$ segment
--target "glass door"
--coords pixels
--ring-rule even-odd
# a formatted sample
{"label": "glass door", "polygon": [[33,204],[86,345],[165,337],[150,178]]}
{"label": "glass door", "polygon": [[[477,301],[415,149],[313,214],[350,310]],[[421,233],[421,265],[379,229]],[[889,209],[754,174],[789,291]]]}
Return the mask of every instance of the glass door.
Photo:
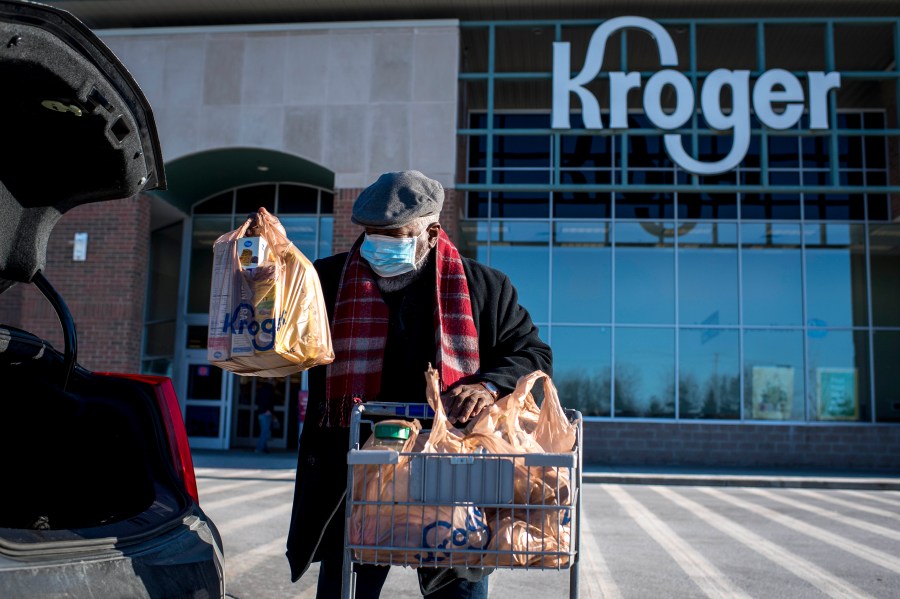
{"label": "glass door", "polygon": [[186,350],[184,389],[181,395],[184,399],[185,409],[185,423],[191,448],[224,449],[229,448],[229,428],[227,424],[230,419],[229,385],[231,374],[206,362],[207,350]]}
{"label": "glass door", "polygon": [[273,384],[272,405],[273,417],[271,435],[267,444],[269,449],[293,449],[297,447],[303,416],[305,412],[306,384],[304,373],[296,373],[287,377],[279,378],[252,377],[235,375],[233,386],[234,403],[236,415],[233,421],[233,447],[255,447],[260,431],[258,397],[263,393],[262,386]]}

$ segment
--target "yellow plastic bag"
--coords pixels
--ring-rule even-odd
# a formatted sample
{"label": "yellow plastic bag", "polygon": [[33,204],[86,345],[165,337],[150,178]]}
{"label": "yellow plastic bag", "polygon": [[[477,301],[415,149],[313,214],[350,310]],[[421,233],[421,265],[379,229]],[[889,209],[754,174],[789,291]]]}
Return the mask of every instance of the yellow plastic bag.
{"label": "yellow plastic bag", "polygon": [[278,377],[332,362],[334,358],[329,325],[321,286],[316,272],[310,261],[292,244],[279,220],[263,208],[237,229],[221,236],[214,244],[214,260],[209,315],[208,360],[219,367],[244,375]]}

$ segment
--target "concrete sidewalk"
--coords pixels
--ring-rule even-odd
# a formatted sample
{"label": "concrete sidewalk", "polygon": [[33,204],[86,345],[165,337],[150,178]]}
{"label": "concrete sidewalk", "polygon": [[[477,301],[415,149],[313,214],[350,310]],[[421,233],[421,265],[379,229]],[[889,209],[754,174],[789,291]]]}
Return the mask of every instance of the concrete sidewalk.
{"label": "concrete sidewalk", "polygon": [[[643,485],[743,487],[878,490],[900,490],[900,473],[884,473],[795,469],[698,468],[680,467],[649,467],[643,466],[625,467],[586,465],[582,476],[585,483]],[[195,468],[213,468],[270,470],[295,469],[297,457],[295,451],[273,451],[267,454],[258,454],[250,450],[193,450],[192,454]]]}

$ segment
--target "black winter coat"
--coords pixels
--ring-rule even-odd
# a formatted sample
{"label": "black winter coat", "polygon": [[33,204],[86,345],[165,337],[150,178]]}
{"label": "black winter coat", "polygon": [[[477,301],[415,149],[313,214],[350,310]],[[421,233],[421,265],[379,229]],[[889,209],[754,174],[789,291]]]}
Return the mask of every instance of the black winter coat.
{"label": "black winter coat", "polygon": [[[292,517],[287,545],[287,556],[290,563],[292,581],[298,580],[312,562],[321,560],[322,555],[332,555],[343,546],[343,498],[347,485],[347,456],[350,432],[345,428],[327,428],[318,426],[325,397],[326,366],[309,370],[309,403],[300,443]],[[470,381],[490,381],[496,385],[502,397],[512,391],[519,377],[537,370],[551,374],[552,355],[549,346],[542,342],[528,312],[518,304],[517,293],[508,277],[499,271],[463,257],[463,265],[469,289],[472,310],[479,341],[480,372]],[[321,281],[330,320],[332,320],[340,278],[348,252],[315,261],[314,265]]]}

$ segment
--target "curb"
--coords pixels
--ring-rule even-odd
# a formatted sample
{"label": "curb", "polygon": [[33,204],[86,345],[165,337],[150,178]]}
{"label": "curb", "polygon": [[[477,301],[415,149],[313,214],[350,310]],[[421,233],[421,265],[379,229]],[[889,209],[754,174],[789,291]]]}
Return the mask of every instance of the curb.
{"label": "curb", "polygon": [[[900,476],[884,474],[855,475],[851,473],[821,473],[811,472],[802,474],[781,472],[745,474],[736,472],[709,473],[695,472],[606,472],[594,470],[582,472],[583,482],[588,484],[738,487],[816,489],[895,491],[900,491]],[[292,470],[296,468],[296,455],[290,452],[275,452],[265,455],[255,454],[251,451],[229,451],[202,450],[193,452],[194,469],[235,469]],[[197,477],[202,477],[208,473],[201,472]]]}
{"label": "curb", "polygon": [[856,478],[834,477],[782,476],[727,475],[661,474],[634,474],[583,472],[583,483],[598,484],[684,486],[751,487],[821,489],[900,491],[900,478]]}

